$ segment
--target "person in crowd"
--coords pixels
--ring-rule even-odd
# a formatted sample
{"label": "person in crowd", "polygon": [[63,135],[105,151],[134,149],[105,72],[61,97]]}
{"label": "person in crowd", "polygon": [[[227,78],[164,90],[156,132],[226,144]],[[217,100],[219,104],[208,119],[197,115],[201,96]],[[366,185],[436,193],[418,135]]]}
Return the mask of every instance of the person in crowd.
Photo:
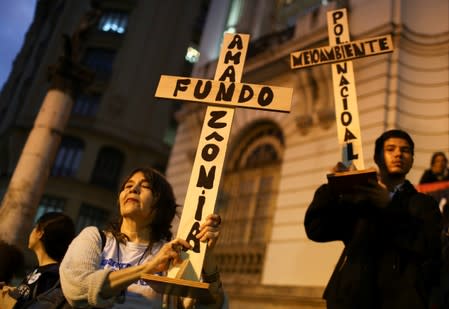
{"label": "person in crowd", "polygon": [[420,184],[436,182],[441,181],[449,181],[449,172],[447,166],[448,161],[446,155],[442,152],[434,152],[431,158],[430,168],[425,170],[419,182]]}
{"label": "person in crowd", "polygon": [[52,288],[59,280],[59,266],[69,245],[75,236],[75,227],[71,218],[64,214],[59,212],[49,212],[43,214],[37,221],[29,236],[28,243],[28,248],[33,251],[37,259],[38,265],[34,270],[27,274],[23,281],[16,287],[4,287],[2,291],[2,297],[15,299],[15,303],[14,309],[28,308],[31,304],[35,302],[37,297]]}
{"label": "person in crowd", "polygon": [[418,192],[406,177],[412,166],[414,155],[414,143],[409,134],[404,131],[395,129],[384,132],[375,142],[374,160],[378,168],[378,180],[356,186],[354,191],[339,195],[325,184],[318,188],[305,215],[305,228],[307,235],[311,240],[319,242],[340,241],[344,242],[344,249],[325,290],[324,295],[329,309],[356,309],[395,309],[399,308],[422,309],[429,307],[439,281],[439,273],[441,248],[440,235],[442,227],[441,216],[437,203],[432,197]]}
{"label": "person in crowd", "polygon": [[13,278],[18,277],[23,270],[24,266],[24,256],[22,251],[16,246],[8,243],[0,239],[0,285],[10,285]]}
{"label": "person in crowd", "polygon": [[[161,308],[163,296],[155,292],[140,276],[144,274],[165,274],[170,265],[181,262],[180,249],[187,250],[192,247],[186,240],[178,238],[172,239],[171,224],[177,212],[177,206],[172,188],[164,176],[153,168],[137,168],[131,172],[120,187],[118,198],[120,219],[104,232],[105,240],[101,237],[102,232],[94,227],[88,227],[81,231],[71,244],[60,268],[61,282],[64,294],[71,306],[79,307],[146,308]],[[203,281],[210,283],[216,297],[216,302],[208,306],[212,308],[221,308],[224,298],[218,273],[217,265],[213,255],[213,249],[218,238],[221,219],[217,214],[211,214],[206,217],[196,237],[201,241],[206,242],[208,247],[202,270]],[[192,299],[185,298],[180,301],[182,307],[201,306]]]}
{"label": "person in crowd", "polygon": [[442,209],[443,223],[443,227],[441,235],[442,245],[442,265],[440,275],[441,273],[440,280],[440,285],[439,294],[440,300],[438,309],[449,308],[449,208],[448,204],[445,204]]}

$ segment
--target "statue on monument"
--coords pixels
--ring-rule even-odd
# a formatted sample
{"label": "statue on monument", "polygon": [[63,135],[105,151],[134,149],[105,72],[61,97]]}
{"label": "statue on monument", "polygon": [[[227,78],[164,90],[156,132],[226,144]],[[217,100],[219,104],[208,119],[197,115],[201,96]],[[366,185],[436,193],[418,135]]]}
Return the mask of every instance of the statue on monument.
{"label": "statue on monument", "polygon": [[94,77],[94,73],[83,67],[80,65],[83,46],[88,36],[89,32],[93,29],[100,19],[102,11],[101,11],[98,0],[91,0],[91,9],[83,15],[78,25],[72,34],[73,35],[63,34],[63,54],[59,59],[57,64],[49,67],[49,79],[51,82],[53,88],[61,89],[63,91],[76,92],[76,88],[90,83]]}

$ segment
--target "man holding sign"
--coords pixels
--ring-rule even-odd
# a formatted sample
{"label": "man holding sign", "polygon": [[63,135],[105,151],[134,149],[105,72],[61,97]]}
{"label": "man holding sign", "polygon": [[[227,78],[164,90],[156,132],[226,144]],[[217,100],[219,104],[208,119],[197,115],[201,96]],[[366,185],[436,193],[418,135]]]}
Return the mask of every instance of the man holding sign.
{"label": "man holding sign", "polygon": [[338,194],[331,190],[329,184],[322,185],[315,193],[313,200],[306,213],[304,222],[307,236],[316,242],[343,241],[345,248],[337,264],[324,293],[328,308],[347,309],[354,308],[390,309],[405,308],[420,309],[429,308],[431,293],[438,283],[439,273],[441,217],[436,201],[430,196],[417,192],[413,185],[405,177],[413,165],[414,147],[413,139],[405,132],[400,130],[391,130],[384,133],[376,140],[374,159],[379,169],[379,182],[374,180],[366,184],[354,186],[352,192]]}

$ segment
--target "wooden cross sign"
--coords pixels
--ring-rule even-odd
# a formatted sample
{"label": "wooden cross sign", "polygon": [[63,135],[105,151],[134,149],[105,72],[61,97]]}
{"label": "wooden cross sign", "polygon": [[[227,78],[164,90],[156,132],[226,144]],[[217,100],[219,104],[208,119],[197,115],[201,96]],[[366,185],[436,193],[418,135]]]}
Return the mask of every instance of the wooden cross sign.
{"label": "wooden cross sign", "polygon": [[[372,169],[364,170],[364,162],[358,110],[354,76],[351,58],[352,59],[393,52],[393,48],[392,37],[388,35],[357,41],[350,41],[348,21],[346,8],[327,12],[328,31],[330,46],[294,52],[290,54],[291,69],[295,69],[330,63],[332,64],[332,74],[335,104],[338,139],[342,154],[342,161],[346,167],[353,167],[360,172],[343,173],[338,175],[352,176],[344,178],[346,182],[351,182],[351,177],[361,181],[365,179],[361,174],[367,173],[369,178],[376,172]],[[330,182],[335,179],[329,179]]]}
{"label": "wooden cross sign", "polygon": [[221,177],[225,155],[235,109],[237,107],[284,112],[290,112],[293,89],[280,87],[240,83],[244,63],[249,41],[249,35],[245,34],[224,34],[224,36],[214,80],[200,79],[188,77],[166,76],[161,76],[156,92],[155,97],[202,103],[209,105],[206,110],[205,117],[187,191],[182,214],[178,230],[177,237],[185,239],[192,245],[193,249],[181,253],[184,261],[180,267],[172,267],[168,272],[167,277],[148,275],[142,277],[159,293],[179,295],[206,299],[210,298],[209,285],[200,281],[202,267],[207,245],[201,242],[195,237],[199,230],[200,224],[207,215],[214,212],[216,198]]}

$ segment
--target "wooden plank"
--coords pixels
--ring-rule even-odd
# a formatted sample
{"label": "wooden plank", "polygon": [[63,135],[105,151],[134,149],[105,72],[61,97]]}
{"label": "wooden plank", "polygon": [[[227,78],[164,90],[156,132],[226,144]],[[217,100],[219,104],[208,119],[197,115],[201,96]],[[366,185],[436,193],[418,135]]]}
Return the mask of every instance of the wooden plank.
{"label": "wooden plank", "polygon": [[[177,237],[186,239],[194,248],[180,254],[183,259],[188,259],[190,263],[184,272],[181,278],[198,282],[201,276],[201,272],[207,245],[197,240],[195,236],[199,230],[200,223],[204,220],[204,216],[214,212],[218,189],[223,169],[225,155],[235,109],[223,107],[208,106],[206,111],[198,146],[184,203],[184,207],[178,228]],[[226,81],[238,83],[241,79],[246,54],[249,42],[249,35],[241,34],[225,34],[215,74],[214,80]],[[177,265],[168,270],[168,277],[173,278],[179,277],[178,273],[180,269]]]}
{"label": "wooden plank", "polygon": [[[338,142],[341,148],[342,154],[342,161],[346,166],[353,165],[358,170],[364,170],[364,160],[362,144],[360,124],[354,74],[352,61],[344,61],[346,62],[331,64],[335,105]],[[330,45],[334,46],[342,42],[350,42],[350,35],[346,9],[342,9],[328,12],[327,14],[329,41]]]}
{"label": "wooden plank", "polygon": [[[183,277],[192,280],[199,280],[207,244],[196,241],[195,235],[198,233],[200,224],[206,215],[214,212],[216,198],[218,194],[218,188],[223,168],[227,145],[229,138],[234,111],[234,109],[226,109],[209,106],[206,111],[205,118],[203,125],[186,195],[184,203],[184,207],[178,229],[177,237],[184,239],[195,245],[193,250],[182,252],[182,257],[190,260],[192,267],[187,269]],[[173,267],[169,272],[169,277],[175,277],[178,271],[177,267]]]}
{"label": "wooden plank", "polygon": [[210,285],[207,283],[196,281],[187,280],[176,278],[170,278],[162,276],[147,274],[141,276],[141,279],[149,283],[152,288],[157,292],[161,294],[165,294],[198,299],[203,303],[213,303],[215,299],[210,289]]}
{"label": "wooden plank", "polygon": [[328,64],[345,61],[371,56],[393,52],[393,44],[391,35],[385,35],[367,39],[343,43],[336,45],[316,48],[290,53],[290,64],[292,69],[302,68],[324,64]]}
{"label": "wooden plank", "polygon": [[387,35],[356,41],[350,41],[350,34],[346,8],[327,12],[327,17],[329,41],[329,46],[305,50],[291,53],[290,58],[291,69],[301,68],[325,64],[331,64],[336,116],[336,121],[338,137],[338,142],[341,148],[342,162],[348,167],[351,165],[358,170],[364,170],[364,163],[359,116],[353,67],[351,59],[355,59],[370,56],[393,52],[393,44],[391,35]]}
{"label": "wooden plank", "polygon": [[272,86],[251,84],[209,80],[205,79],[189,78],[174,76],[161,75],[155,96],[161,98],[198,102],[210,105],[214,105],[226,107],[250,108],[283,112],[290,112],[293,89],[289,88]]}

